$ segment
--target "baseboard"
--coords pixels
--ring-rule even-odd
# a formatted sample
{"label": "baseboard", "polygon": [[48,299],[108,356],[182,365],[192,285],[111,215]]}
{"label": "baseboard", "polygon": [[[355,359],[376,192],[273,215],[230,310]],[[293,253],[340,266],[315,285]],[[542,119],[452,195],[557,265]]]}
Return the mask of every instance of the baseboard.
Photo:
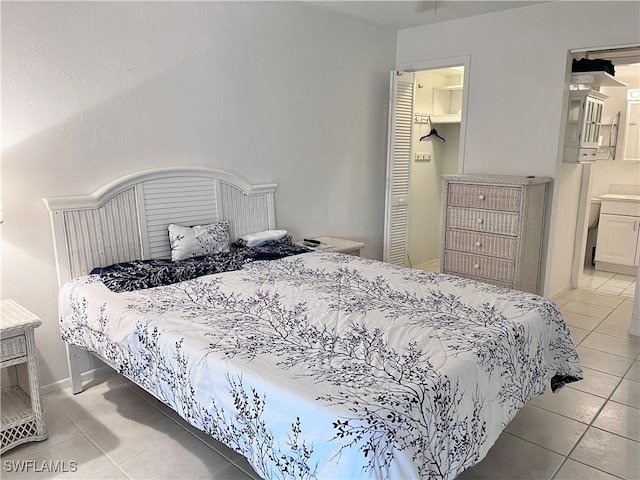
{"label": "baseboard", "polygon": [[[115,371],[112,368],[106,365],[104,365],[99,367],[82,373],[81,378],[82,382],[88,382],[112,373]],[[70,386],[70,379],[68,376],[67,378],[45,385],[41,387],[41,392],[43,395],[49,393],[71,387]]]}
{"label": "baseboard", "polygon": [[630,266],[611,263],[606,262],[596,261],[595,270],[598,271],[602,271],[612,273],[616,273],[633,276],[636,276],[638,267],[636,266]]}
{"label": "baseboard", "polygon": [[550,300],[555,302],[558,298],[564,295],[568,292],[575,289],[573,289],[570,285],[554,293],[547,296],[545,297]]}

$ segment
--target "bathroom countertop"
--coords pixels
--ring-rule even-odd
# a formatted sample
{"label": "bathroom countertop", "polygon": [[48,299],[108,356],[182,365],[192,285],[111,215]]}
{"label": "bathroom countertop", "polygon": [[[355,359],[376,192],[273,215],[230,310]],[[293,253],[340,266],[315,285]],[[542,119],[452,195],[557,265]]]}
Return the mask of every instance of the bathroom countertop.
{"label": "bathroom countertop", "polygon": [[611,193],[603,195],[597,197],[601,200],[619,201],[624,202],[640,202],[640,195],[636,195],[618,194]]}

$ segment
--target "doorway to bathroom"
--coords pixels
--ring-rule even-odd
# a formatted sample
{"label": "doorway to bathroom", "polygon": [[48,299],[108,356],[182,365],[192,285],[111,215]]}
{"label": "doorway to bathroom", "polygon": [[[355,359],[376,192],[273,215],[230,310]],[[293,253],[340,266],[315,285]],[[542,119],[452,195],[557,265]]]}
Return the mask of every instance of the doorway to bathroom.
{"label": "doorway to bathroom", "polygon": [[468,57],[458,57],[413,67],[406,70],[391,72],[390,105],[385,217],[384,261],[400,265],[435,271],[439,271],[441,244],[442,202],[442,175],[460,173],[463,169],[464,122],[465,114],[468,67]]}
{"label": "doorway to bathroom", "polygon": [[[581,165],[582,177],[571,280],[571,287],[595,289],[608,293],[621,294],[626,292],[632,295],[638,254],[630,265],[620,268],[608,261],[606,231],[603,232],[600,214],[601,197],[608,194],[623,194],[640,195],[640,160],[631,160],[624,146],[639,133],[637,122],[630,121],[628,96],[632,90],[640,91],[640,45],[615,48],[582,50],[571,52],[572,59],[604,59],[612,61],[615,71],[614,81],[604,81],[595,88],[605,96],[599,128],[598,148],[596,161]],[[636,234],[636,244],[628,248],[639,249],[637,232],[630,231]],[[582,87],[571,84],[571,88],[593,88],[590,86]]]}

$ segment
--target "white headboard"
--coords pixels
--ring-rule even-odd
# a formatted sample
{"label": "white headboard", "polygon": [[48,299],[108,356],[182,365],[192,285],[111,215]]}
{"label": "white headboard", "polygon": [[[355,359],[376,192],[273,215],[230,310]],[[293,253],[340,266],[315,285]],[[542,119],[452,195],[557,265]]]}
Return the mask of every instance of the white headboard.
{"label": "white headboard", "polygon": [[275,228],[274,194],[277,184],[253,185],[230,173],[214,169],[197,167],[181,167],[147,170],[115,179],[86,196],[48,198],[42,199],[50,212],[59,281],[60,286],[72,278],[88,274],[93,268],[136,259],[170,258],[170,248],[167,227],[170,223],[185,225],[205,224],[225,220],[229,220],[231,241],[245,234]]}

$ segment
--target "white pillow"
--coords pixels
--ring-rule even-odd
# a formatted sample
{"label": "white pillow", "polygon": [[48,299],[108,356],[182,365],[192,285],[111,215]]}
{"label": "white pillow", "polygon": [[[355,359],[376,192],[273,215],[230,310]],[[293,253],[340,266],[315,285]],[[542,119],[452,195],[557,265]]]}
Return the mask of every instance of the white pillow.
{"label": "white pillow", "polygon": [[267,230],[263,231],[254,233],[241,236],[240,238],[246,242],[248,247],[259,246],[269,241],[273,241],[278,240],[282,238],[287,234],[287,230]]}
{"label": "white pillow", "polygon": [[206,225],[200,225],[189,227],[172,224],[168,226],[172,260],[176,261],[198,256],[230,251],[229,238],[229,221],[215,223]]}

